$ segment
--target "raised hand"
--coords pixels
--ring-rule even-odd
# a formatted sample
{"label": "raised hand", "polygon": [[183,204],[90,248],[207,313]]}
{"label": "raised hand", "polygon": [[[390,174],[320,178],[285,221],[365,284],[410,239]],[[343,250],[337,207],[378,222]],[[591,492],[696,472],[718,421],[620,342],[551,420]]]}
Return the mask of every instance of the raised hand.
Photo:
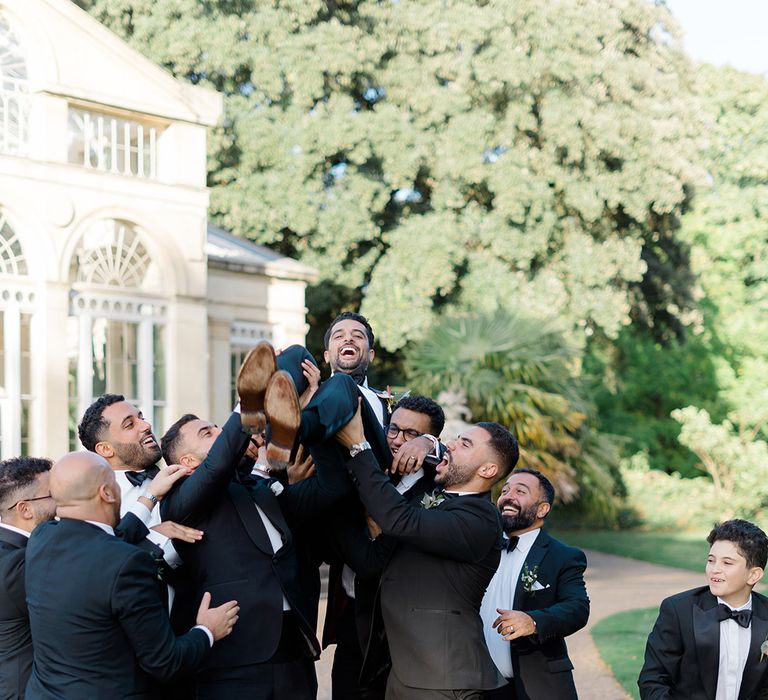
{"label": "raised hand", "polygon": [[434,448],[432,441],[424,437],[417,437],[402,444],[398,449],[397,454],[393,456],[393,461],[390,469],[391,473],[407,474],[418,470],[422,465],[426,456],[431,453]]}
{"label": "raised hand", "polygon": [[303,445],[299,445],[294,462],[288,465],[287,469],[288,483],[293,484],[297,483],[311,476],[316,473],[313,461],[311,456]]}
{"label": "raised hand", "polygon": [[158,473],[149,483],[148,493],[160,500],[168,493],[176,482],[182,478],[191,474],[192,470],[181,465],[175,464],[161,468]]}

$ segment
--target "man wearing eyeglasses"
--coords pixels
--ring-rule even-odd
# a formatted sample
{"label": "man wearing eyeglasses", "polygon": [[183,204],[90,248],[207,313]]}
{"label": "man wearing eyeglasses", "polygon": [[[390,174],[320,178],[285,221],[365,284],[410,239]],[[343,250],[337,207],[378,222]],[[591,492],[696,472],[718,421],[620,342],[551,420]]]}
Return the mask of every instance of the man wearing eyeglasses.
{"label": "man wearing eyeglasses", "polygon": [[25,595],[24,578],[25,551],[28,539],[32,531],[37,525],[54,517],[57,508],[49,492],[49,473],[52,463],[47,459],[20,457],[0,462],[0,697],[23,698],[26,684],[31,672],[33,652]]}

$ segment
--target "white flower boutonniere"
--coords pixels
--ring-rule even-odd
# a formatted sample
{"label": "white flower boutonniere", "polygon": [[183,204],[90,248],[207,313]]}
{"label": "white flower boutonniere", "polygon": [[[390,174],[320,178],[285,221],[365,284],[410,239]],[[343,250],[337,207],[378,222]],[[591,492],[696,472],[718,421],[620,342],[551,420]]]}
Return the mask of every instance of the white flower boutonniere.
{"label": "white flower boutonniere", "polygon": [[538,576],[539,566],[537,565],[530,569],[527,564],[525,564],[521,574],[521,581],[524,591],[528,593],[534,594],[536,590],[543,588],[540,584],[536,586],[538,582]]}
{"label": "white flower boutonniere", "polygon": [[283,484],[278,481],[273,481],[270,485],[271,490],[275,496],[279,496],[283,493],[284,489]]}
{"label": "white flower boutonniere", "polygon": [[421,501],[422,508],[429,509],[433,508],[441,504],[445,499],[444,493],[439,492],[432,492],[434,493],[424,495]]}
{"label": "white flower boutonniere", "polygon": [[768,636],[762,643],[760,647],[760,653],[761,651],[760,659],[761,663],[764,658],[768,657]]}

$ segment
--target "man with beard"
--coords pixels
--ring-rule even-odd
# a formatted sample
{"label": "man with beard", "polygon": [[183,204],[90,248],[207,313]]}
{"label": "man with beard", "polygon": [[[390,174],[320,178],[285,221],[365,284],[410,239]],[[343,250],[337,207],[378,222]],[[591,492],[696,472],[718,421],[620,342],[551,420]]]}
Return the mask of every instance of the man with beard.
{"label": "man with beard", "polygon": [[506,537],[499,567],[488,587],[481,609],[486,640],[494,662],[507,681],[505,686],[485,693],[485,698],[495,700],[577,700],[577,695],[572,675],[572,668],[564,638],[586,626],[589,614],[589,600],[585,589],[584,574],[587,563],[583,552],[559,542],[541,529],[554,501],[554,487],[544,475],[534,469],[518,469],[507,480],[496,503],[503,519]]}
{"label": "man with beard", "polygon": [[140,517],[151,531],[147,539],[162,549],[164,561],[172,568],[178,567],[181,561],[172,544],[171,538],[194,543],[202,538],[203,532],[169,521],[161,522],[160,509],[155,507],[159,500],[150,493],[151,480],[160,471],[156,464],[162,455],[159,444],[153,433],[151,424],[143,418],[143,414],[120,394],[105,394],[94,401],[85,412],[78,428],[80,441],[86,449],[103,457],[115,472],[115,476],[121,491],[121,516],[130,510]]}
{"label": "man with beard", "polygon": [[386,425],[388,417],[386,398],[368,386],[367,370],[374,357],[374,335],[368,320],[362,315],[352,312],[343,312],[336,317],[327,330],[324,336],[324,359],[329,364],[332,373],[342,373],[351,376],[355,381],[361,394],[369,404],[380,425]]}
{"label": "man with beard", "polygon": [[518,459],[518,445],[508,430],[495,423],[478,423],[446,445],[446,455],[436,468],[435,482],[445,488],[417,504],[410,503],[398,492],[378,466],[365,439],[360,413],[336,436],[352,457],[347,465],[367,511],[383,532],[399,540],[382,576],[380,591],[381,611],[391,653],[392,667],[387,683],[386,697],[394,700],[440,698],[480,698],[482,690],[496,688],[504,683],[485,647],[479,608],[487,585],[498,565],[501,545],[501,517],[488,498],[493,484],[508,473]]}

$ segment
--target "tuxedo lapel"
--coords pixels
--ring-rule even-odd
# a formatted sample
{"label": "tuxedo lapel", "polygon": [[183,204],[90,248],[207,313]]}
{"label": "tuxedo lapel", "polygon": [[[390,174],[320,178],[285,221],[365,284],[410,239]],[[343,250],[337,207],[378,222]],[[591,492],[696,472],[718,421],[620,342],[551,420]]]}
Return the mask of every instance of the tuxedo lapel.
{"label": "tuxedo lapel", "polygon": [[[527,555],[521,570],[521,578],[524,571],[533,572],[536,567],[541,568],[541,564],[544,558],[549,551],[550,537],[544,530],[540,531]],[[520,578],[517,579],[513,605],[514,610],[523,610],[522,601],[525,591]]]}
{"label": "tuxedo lapel", "polygon": [[274,553],[269,537],[248,490],[240,484],[230,483],[228,487],[229,495],[243,524],[246,531],[253,542],[263,552],[271,557]]}
{"label": "tuxedo lapel", "polygon": [[698,603],[694,604],[692,609],[693,617],[693,629],[698,662],[698,669],[701,677],[701,681],[708,697],[714,698],[716,694],[719,665],[719,648],[720,640],[719,621],[716,614],[717,600],[706,590]]}
{"label": "tuxedo lapel", "polygon": [[259,506],[273,525],[280,533],[284,545],[289,543],[290,538],[290,529],[285,519],[277,499],[271,490],[272,479],[260,479],[251,492],[255,503]]}
{"label": "tuxedo lapel", "polygon": [[739,700],[745,700],[756,697],[759,682],[766,672],[768,662],[762,658],[760,647],[768,638],[768,606],[763,598],[753,594],[752,600],[753,604],[753,614],[751,622],[751,640],[750,647],[742,678],[739,696]]}

